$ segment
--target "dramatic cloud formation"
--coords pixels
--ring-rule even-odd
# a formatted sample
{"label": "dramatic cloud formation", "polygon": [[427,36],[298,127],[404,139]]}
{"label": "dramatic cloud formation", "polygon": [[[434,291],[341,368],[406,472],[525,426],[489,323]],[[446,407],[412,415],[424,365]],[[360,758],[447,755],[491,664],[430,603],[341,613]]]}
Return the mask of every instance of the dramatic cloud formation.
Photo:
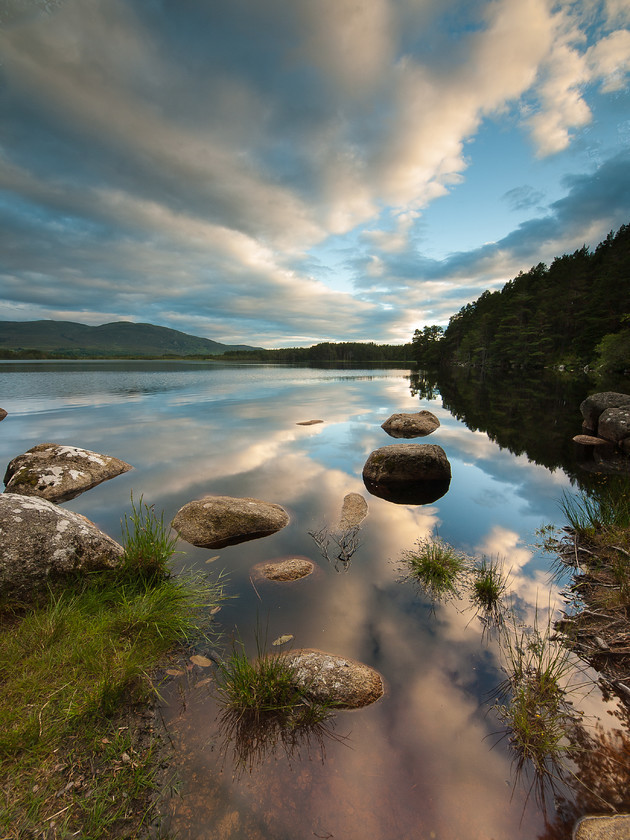
{"label": "dramatic cloud formation", "polygon": [[58,318],[94,324],[123,319],[152,322],[226,342],[282,346],[328,340],[406,341],[424,323],[442,323],[486,288],[497,288],[520,270],[585,244],[593,246],[611,230],[630,220],[629,7],[620,0],[576,0],[552,4],[549,0],[364,0],[231,0],[230,4],[191,0],[7,0],[0,13],[0,319]]}

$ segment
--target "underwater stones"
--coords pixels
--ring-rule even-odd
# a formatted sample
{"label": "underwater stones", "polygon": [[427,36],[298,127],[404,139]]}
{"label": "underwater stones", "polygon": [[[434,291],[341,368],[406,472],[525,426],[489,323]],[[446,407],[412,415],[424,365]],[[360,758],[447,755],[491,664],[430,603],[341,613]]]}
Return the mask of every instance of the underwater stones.
{"label": "underwater stones", "polygon": [[76,447],[50,443],[42,443],[15,458],[8,465],[4,478],[6,492],[28,496],[37,496],[53,502],[63,502],[74,498],[83,492],[99,484],[131,469],[130,465],[116,458]]}
{"label": "underwater stones", "polygon": [[270,535],[284,528],[289,523],[289,517],[286,511],[279,505],[252,498],[236,498],[224,496],[208,496],[201,499],[186,503],[177,513],[171,524],[181,538],[195,546],[207,548],[219,548]]}
{"label": "underwater stones", "polygon": [[368,506],[364,497],[357,493],[350,493],[345,496],[343,501],[340,520],[336,530],[343,531],[350,530],[359,526],[368,513]]}
{"label": "underwater stones", "polygon": [[432,412],[425,410],[415,413],[399,413],[391,415],[381,426],[391,437],[398,438],[409,438],[427,436],[441,425],[438,419]]}
{"label": "underwater stones", "polygon": [[61,508],[44,499],[8,493],[0,494],[0,593],[27,599],[32,592],[42,588],[49,579],[80,571],[92,571],[116,567],[123,555],[123,548],[83,516]]}
{"label": "underwater stones", "polygon": [[574,828],[573,835],[574,840],[630,840],[630,815],[624,814],[614,814],[616,815],[594,816],[586,816],[581,818],[576,824]]}
{"label": "underwater stones", "polygon": [[338,708],[354,709],[364,707],[378,700],[384,693],[383,680],[378,672],[366,665],[351,659],[313,649],[299,649],[281,654],[282,658],[286,659],[295,670],[295,676],[299,686],[305,689],[313,699],[334,704]]}
{"label": "underwater stones", "polygon": [[287,559],[256,564],[252,570],[255,575],[273,581],[282,582],[286,582],[298,580],[311,574],[315,567],[314,563],[305,558],[295,557]]}
{"label": "underwater stones", "polygon": [[451,467],[443,448],[435,444],[394,444],[377,449],[370,454],[363,468],[363,480],[369,492],[376,496],[398,504],[428,504],[434,502],[446,493],[450,485],[451,475]]}

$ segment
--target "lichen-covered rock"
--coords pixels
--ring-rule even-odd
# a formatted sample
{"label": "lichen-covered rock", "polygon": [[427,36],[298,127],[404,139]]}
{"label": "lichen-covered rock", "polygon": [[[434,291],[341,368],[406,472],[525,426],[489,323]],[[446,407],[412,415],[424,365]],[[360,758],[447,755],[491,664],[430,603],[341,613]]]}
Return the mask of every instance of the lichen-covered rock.
{"label": "lichen-covered rock", "polygon": [[432,412],[425,410],[415,413],[399,413],[391,415],[381,426],[391,437],[398,438],[411,438],[425,436],[429,435],[439,427],[440,423],[437,417]]}
{"label": "lichen-covered rock", "polygon": [[617,392],[601,392],[590,395],[580,405],[580,409],[584,422],[584,430],[597,431],[600,415],[607,409],[611,408],[630,407],[630,395]]}
{"label": "lichen-covered rock", "polygon": [[63,502],[74,498],[83,492],[99,484],[131,469],[130,465],[116,458],[76,447],[50,443],[42,443],[15,458],[9,463],[4,479],[6,492],[28,496],[37,496],[53,502]]}
{"label": "lichen-covered rock", "polygon": [[451,478],[451,467],[443,448],[435,444],[395,444],[372,451],[363,467],[363,479],[367,489],[371,494],[399,504],[426,504],[434,502],[448,491]]}
{"label": "lichen-covered rock", "polygon": [[0,494],[0,594],[25,599],[46,585],[47,581],[74,572],[114,568],[122,558],[123,548],[83,516],[61,508],[44,499],[7,493]]}
{"label": "lichen-covered rock", "polygon": [[597,432],[599,437],[619,444],[625,439],[630,437],[630,405],[623,407],[609,408],[603,411],[598,420]]}
{"label": "lichen-covered rock", "polygon": [[287,559],[269,562],[263,562],[255,565],[252,570],[255,575],[272,581],[283,582],[288,582],[298,580],[311,574],[315,567],[314,563],[305,558],[295,557]]}
{"label": "lichen-covered rock", "polygon": [[345,496],[343,501],[340,520],[336,530],[343,531],[350,530],[359,526],[368,513],[368,505],[363,496],[357,493],[350,493]]}
{"label": "lichen-covered rock", "polygon": [[224,496],[209,496],[188,503],[179,510],[172,522],[172,526],[184,540],[196,546],[207,548],[219,548],[270,535],[284,528],[289,523],[289,517],[286,511],[279,505],[252,498],[236,498]]}
{"label": "lichen-covered rock", "polygon": [[378,700],[384,693],[383,680],[378,672],[366,665],[351,659],[335,655],[314,649],[300,649],[280,654],[293,666],[298,684],[305,689],[313,699],[334,704],[339,708],[361,708]]}

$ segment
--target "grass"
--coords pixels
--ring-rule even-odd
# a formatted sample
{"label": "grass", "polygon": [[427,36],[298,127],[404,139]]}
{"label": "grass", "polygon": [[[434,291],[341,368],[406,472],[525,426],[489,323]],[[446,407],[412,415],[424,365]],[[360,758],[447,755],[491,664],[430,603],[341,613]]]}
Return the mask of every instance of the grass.
{"label": "grass", "polygon": [[258,643],[258,656],[251,661],[247,656],[243,645],[239,641],[233,647],[230,657],[221,664],[217,676],[217,699],[222,709],[220,723],[224,739],[224,752],[231,750],[234,756],[234,765],[237,773],[247,770],[281,750],[290,758],[305,744],[308,750],[314,741],[323,756],[325,737],[332,736],[333,704],[310,698],[307,687],[300,685],[296,679],[295,667],[280,654],[266,653]]}
{"label": "grass", "polygon": [[507,589],[508,577],[504,570],[503,562],[498,558],[489,558],[484,555],[472,570],[472,578],[470,592],[472,602],[475,607],[497,623],[503,619],[503,598]]}
{"label": "grass", "polygon": [[600,486],[588,492],[584,491],[573,496],[565,492],[560,503],[561,509],[567,520],[572,531],[580,538],[591,538],[599,533],[613,535],[630,530],[630,483],[626,477],[607,477],[606,481]]}
{"label": "grass", "polygon": [[529,629],[517,626],[515,620],[502,636],[502,649],[506,679],[498,692],[504,700],[494,705],[499,718],[506,726],[510,745],[514,753],[517,771],[532,767],[539,782],[559,777],[572,749],[567,733],[569,725],[576,719],[576,714],[567,698],[569,678],[575,667],[566,648],[552,640],[550,620],[542,630],[536,621],[534,627]]}
{"label": "grass", "polygon": [[131,523],[132,534],[146,525],[145,535],[133,544],[143,544],[142,567],[148,574],[133,574],[131,562],[116,572],[102,572],[60,583],[30,606],[4,610],[0,616],[0,719],[3,725],[0,734],[0,837],[5,838],[42,837],[137,838],[149,818],[151,799],[158,786],[159,740],[152,728],[152,714],[147,711],[156,694],[150,674],[171,650],[200,637],[204,609],[222,598],[221,585],[198,576],[168,576],[163,541],[158,540],[159,563],[150,561],[146,533],[161,533],[151,509],[145,507]]}
{"label": "grass", "polygon": [[416,542],[417,550],[403,551],[401,559],[401,564],[405,572],[405,579],[412,579],[419,583],[430,596],[437,600],[441,600],[458,595],[458,583],[461,576],[467,570],[468,560],[465,555],[457,551],[438,537],[432,537]]}
{"label": "grass", "polygon": [[153,506],[145,505],[142,495],[137,508],[131,495],[132,514],[125,514],[122,529],[122,540],[125,551],[122,563],[118,570],[124,575],[133,575],[147,578],[162,577],[168,574],[168,563],[175,550],[177,538],[171,535],[164,524],[163,512],[158,519]]}

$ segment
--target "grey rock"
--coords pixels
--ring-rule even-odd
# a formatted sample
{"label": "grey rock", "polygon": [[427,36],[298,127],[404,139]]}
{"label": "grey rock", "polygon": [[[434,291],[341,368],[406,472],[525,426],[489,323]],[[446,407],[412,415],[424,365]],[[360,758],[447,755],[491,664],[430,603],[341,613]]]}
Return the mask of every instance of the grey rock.
{"label": "grey rock", "polygon": [[393,444],[373,451],[369,456],[363,468],[363,479],[366,487],[371,494],[398,504],[428,504],[435,501],[446,493],[450,485],[451,475],[450,464],[442,447],[434,444]]}
{"label": "grey rock", "polygon": [[196,546],[208,548],[219,548],[270,535],[284,528],[289,523],[289,516],[281,506],[253,498],[236,498],[224,496],[209,496],[188,503],[179,510],[172,522],[172,526],[184,540]]}
{"label": "grey rock", "polygon": [[381,426],[391,437],[398,438],[409,438],[427,436],[437,429],[440,425],[438,418],[428,410],[423,410],[417,413],[399,413],[391,415]]}
{"label": "grey rock", "polygon": [[357,493],[350,493],[345,496],[343,501],[340,520],[337,527],[339,531],[349,530],[358,527],[368,514],[368,505],[363,496]]}
{"label": "grey rock", "polygon": [[378,672],[366,665],[353,660],[314,649],[299,649],[281,654],[295,669],[298,684],[307,690],[308,694],[316,700],[333,703],[339,708],[361,708],[378,700],[384,693],[383,679]]}
{"label": "grey rock", "polygon": [[15,458],[9,463],[4,479],[6,492],[28,496],[36,496],[55,502],[64,502],[99,484],[131,469],[130,465],[116,458],[76,447],[50,443],[42,443]]}
{"label": "grey rock", "polygon": [[592,431],[596,431],[599,418],[604,411],[609,408],[630,407],[630,395],[617,392],[601,392],[590,395],[580,405],[580,409],[584,422],[584,429]]}
{"label": "grey rock", "polygon": [[78,571],[91,571],[114,568],[123,557],[123,548],[85,517],[59,507],[44,499],[8,493],[0,494],[0,593],[23,599],[44,587],[49,580]]}
{"label": "grey rock", "polygon": [[630,436],[630,405],[623,407],[609,408],[603,411],[599,418],[597,430],[598,436],[607,440],[619,443]]}

